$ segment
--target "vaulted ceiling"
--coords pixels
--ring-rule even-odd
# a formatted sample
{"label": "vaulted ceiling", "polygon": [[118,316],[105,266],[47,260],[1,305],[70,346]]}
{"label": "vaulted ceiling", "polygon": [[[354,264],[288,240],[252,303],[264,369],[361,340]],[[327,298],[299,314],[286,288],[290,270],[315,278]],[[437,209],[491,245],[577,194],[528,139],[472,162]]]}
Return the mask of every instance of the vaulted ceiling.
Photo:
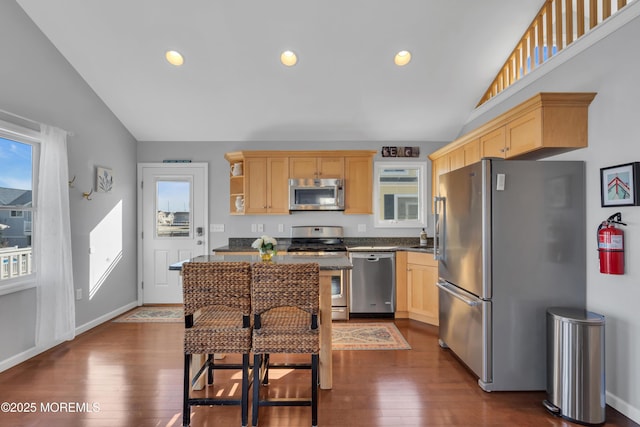
{"label": "vaulted ceiling", "polygon": [[[448,141],[455,138],[499,69],[545,0],[317,0],[16,0],[23,9],[138,141],[155,141]],[[166,63],[165,50],[179,50],[186,60],[180,68]],[[281,51],[291,49],[299,56],[297,65],[287,68],[280,63]],[[401,68],[393,63],[395,53],[409,49],[413,60]]]}

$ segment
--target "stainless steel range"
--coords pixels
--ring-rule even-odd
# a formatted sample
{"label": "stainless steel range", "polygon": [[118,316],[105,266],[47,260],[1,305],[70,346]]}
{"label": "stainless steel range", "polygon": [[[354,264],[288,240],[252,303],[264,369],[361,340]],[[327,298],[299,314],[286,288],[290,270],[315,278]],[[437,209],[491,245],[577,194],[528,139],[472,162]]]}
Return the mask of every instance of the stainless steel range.
{"label": "stainless steel range", "polygon": [[[287,250],[287,255],[306,256],[320,256],[347,257],[347,251],[344,243],[343,228],[339,226],[293,226],[291,229],[291,242]],[[348,275],[342,270],[331,271],[332,305],[332,320],[347,320],[349,315]]]}

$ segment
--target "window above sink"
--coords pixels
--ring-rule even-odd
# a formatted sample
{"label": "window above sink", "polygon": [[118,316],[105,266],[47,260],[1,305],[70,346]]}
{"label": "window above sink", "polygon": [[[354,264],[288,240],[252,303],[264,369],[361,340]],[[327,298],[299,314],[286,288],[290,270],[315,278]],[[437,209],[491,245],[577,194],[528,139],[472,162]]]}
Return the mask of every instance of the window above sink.
{"label": "window above sink", "polygon": [[427,185],[426,181],[427,177],[426,164],[422,162],[408,162],[404,161],[394,162],[383,161],[374,163],[374,226],[381,228],[409,228],[426,227],[426,212],[425,205],[427,197],[426,189]]}

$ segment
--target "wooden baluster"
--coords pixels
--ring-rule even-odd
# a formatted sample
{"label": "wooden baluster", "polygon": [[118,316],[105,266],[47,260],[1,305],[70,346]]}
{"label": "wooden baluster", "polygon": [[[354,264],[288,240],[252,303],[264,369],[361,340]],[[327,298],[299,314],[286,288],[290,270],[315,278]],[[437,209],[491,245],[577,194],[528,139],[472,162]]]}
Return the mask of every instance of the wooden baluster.
{"label": "wooden baluster", "polygon": [[543,13],[540,13],[537,18],[537,37],[538,59],[538,64],[542,64],[544,61],[543,53],[544,49],[544,38],[543,17]]}
{"label": "wooden baluster", "polygon": [[573,0],[565,0],[565,16],[566,32],[565,30],[566,38],[566,46],[570,45],[573,41],[574,32],[573,27]]}
{"label": "wooden baluster", "polygon": [[536,66],[536,47],[537,43],[536,32],[538,23],[537,18],[533,27],[532,25],[529,35],[529,47],[530,67],[530,71],[534,70]]}
{"label": "wooden baluster", "polygon": [[562,6],[562,0],[555,0],[555,20],[556,26],[555,30],[556,42],[556,47],[558,52],[562,50],[564,46],[563,29],[563,22],[562,15],[563,17]]}
{"label": "wooden baluster", "polygon": [[546,5],[546,9],[545,13],[546,17],[546,31],[547,39],[546,43],[547,49],[547,59],[551,58],[553,54],[553,45],[554,47],[553,38],[553,16],[552,11],[553,1],[549,1]]}
{"label": "wooden baluster", "polygon": [[578,38],[585,34],[585,15],[584,0],[577,0],[576,14],[577,18],[577,36]]}
{"label": "wooden baluster", "polygon": [[590,4],[589,9],[590,7],[589,15],[590,25],[590,29],[593,29],[598,23],[598,11],[597,0],[590,0]]}
{"label": "wooden baluster", "polygon": [[603,3],[602,6],[603,15],[602,19],[603,21],[609,17],[611,16],[611,1],[613,0],[603,0],[602,3]]}

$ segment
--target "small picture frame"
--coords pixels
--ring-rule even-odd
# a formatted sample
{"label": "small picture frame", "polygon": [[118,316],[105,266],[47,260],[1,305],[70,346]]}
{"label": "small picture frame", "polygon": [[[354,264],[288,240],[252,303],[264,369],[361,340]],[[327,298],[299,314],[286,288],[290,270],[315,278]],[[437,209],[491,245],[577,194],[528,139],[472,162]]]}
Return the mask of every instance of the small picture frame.
{"label": "small picture frame", "polygon": [[96,167],[96,192],[103,193],[108,193],[112,191],[113,187],[113,177],[112,170],[108,168],[100,167]]}
{"label": "small picture frame", "polygon": [[640,187],[640,161],[603,168],[600,169],[601,192],[601,207],[624,206],[636,206],[640,205],[640,199],[639,195]]}

